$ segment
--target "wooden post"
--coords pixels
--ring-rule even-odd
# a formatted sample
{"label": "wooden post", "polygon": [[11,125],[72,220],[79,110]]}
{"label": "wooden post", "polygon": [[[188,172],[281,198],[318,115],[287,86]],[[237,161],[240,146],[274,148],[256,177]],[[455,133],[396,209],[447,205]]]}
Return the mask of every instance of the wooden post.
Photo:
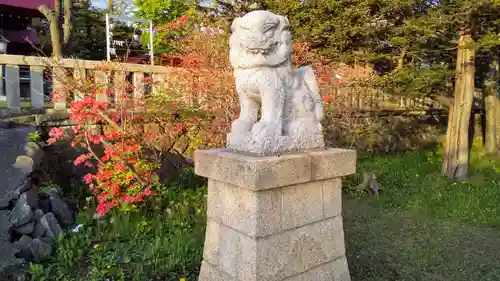
{"label": "wooden post", "polygon": [[122,100],[123,96],[126,92],[126,87],[127,83],[126,82],[125,75],[126,75],[124,71],[116,71],[114,74],[114,82],[115,102],[118,103]]}
{"label": "wooden post", "polygon": [[97,86],[98,90],[98,94],[97,95],[96,100],[100,102],[104,102],[108,101],[107,91],[109,88],[110,76],[108,72],[104,71],[100,71],[96,70],[94,73],[95,78],[95,82]]}
{"label": "wooden post", "polygon": [[357,104],[358,108],[358,110],[364,109],[364,103],[363,94],[362,94],[358,92],[357,96],[358,100]]}
{"label": "wooden post", "polygon": [[44,109],[44,68],[43,66],[30,66],[30,87],[31,93],[30,95],[32,108],[39,109]]}
{"label": "wooden post", "polygon": [[53,67],[52,77],[53,85],[53,91],[58,97],[53,101],[54,103],[54,109],[57,110],[65,110],[67,106],[67,102],[66,98],[62,98],[62,97],[66,97],[66,91],[64,86],[67,81],[66,76],[66,72],[64,68],[59,66],[54,66],[56,67]]}
{"label": "wooden post", "polygon": [[164,74],[153,74],[153,94],[160,94],[164,92],[165,85],[166,79],[166,75]]}
{"label": "wooden post", "polygon": [[20,110],[20,88],[19,65],[6,65],[5,70],[6,68],[5,78],[6,84],[5,82],[6,95],[7,105],[9,109],[15,109]]}
{"label": "wooden post", "polygon": [[77,86],[73,93],[74,95],[74,100],[82,100],[85,94],[80,87],[85,87],[86,85],[86,80],[87,76],[86,73],[86,69],[82,67],[76,67],[74,68],[73,77],[74,79],[77,84]]}
{"label": "wooden post", "polygon": [[497,150],[496,130],[497,124],[500,120],[496,120],[497,116],[496,110],[498,110],[497,83],[497,75],[496,70],[495,61],[493,61],[490,66],[486,75],[485,81],[483,87],[483,92],[484,98],[486,119],[485,138],[485,144],[484,146],[485,154],[490,155],[496,154]]}
{"label": "wooden post", "polygon": [[144,96],[144,73],[140,72],[134,72],[133,75],[134,93],[134,98],[140,98]]}
{"label": "wooden post", "polygon": [[379,107],[379,105],[383,99],[383,98],[379,91],[377,91],[374,96],[374,98],[372,106],[374,109],[378,109]]}
{"label": "wooden post", "polygon": [[[0,64],[0,100],[3,100],[4,98],[4,92],[5,94],[4,87],[4,81],[3,76],[4,78],[4,73],[3,69],[4,69],[3,65]],[[6,97],[5,98],[6,100]]]}
{"label": "wooden post", "polygon": [[468,176],[469,154],[470,149],[469,138],[469,126],[470,122],[474,91],[475,61],[475,43],[470,35],[463,32],[460,35],[457,57],[455,90],[452,109],[450,107],[447,133],[445,143],[445,153],[442,172],[450,178],[458,180],[465,180]]}
{"label": "wooden post", "polygon": [[405,97],[405,109],[410,109],[412,106],[412,101],[411,97]]}

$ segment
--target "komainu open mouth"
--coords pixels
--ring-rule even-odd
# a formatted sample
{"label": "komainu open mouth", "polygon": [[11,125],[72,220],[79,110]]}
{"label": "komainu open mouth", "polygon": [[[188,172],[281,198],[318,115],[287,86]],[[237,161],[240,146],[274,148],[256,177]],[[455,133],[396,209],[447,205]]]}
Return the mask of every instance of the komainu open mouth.
{"label": "komainu open mouth", "polygon": [[246,46],[242,43],[240,43],[241,48],[248,53],[254,54],[258,54],[265,55],[272,53],[276,50],[278,46],[278,42],[273,42],[266,48],[261,48],[255,47],[251,48]]}

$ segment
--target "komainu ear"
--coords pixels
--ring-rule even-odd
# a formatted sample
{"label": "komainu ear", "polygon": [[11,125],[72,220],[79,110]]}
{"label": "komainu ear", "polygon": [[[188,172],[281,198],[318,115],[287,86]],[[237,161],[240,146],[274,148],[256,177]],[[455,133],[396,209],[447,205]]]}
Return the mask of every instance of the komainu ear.
{"label": "komainu ear", "polygon": [[231,32],[234,33],[237,28],[238,24],[239,26],[239,22],[241,18],[242,17],[238,17],[234,19],[231,25]]}
{"label": "komainu ear", "polygon": [[288,29],[290,26],[289,20],[284,16],[279,16],[280,22],[280,24],[284,29]]}

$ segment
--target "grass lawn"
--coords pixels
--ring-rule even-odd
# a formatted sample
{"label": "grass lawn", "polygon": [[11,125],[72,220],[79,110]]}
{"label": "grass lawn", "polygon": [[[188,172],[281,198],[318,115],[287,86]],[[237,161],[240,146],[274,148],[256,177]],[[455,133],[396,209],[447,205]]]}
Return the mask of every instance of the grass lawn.
{"label": "grass lawn", "polygon": [[378,198],[374,197],[353,198],[346,195],[344,206],[344,225],[346,237],[348,260],[353,281],[426,280],[454,281],[477,280],[500,280],[500,264],[496,258],[500,250],[500,159],[482,157],[478,145],[472,155],[470,180],[466,182],[453,182],[439,175],[442,157],[439,152],[412,152],[397,156],[359,159],[359,171],[368,170],[376,172],[384,191]]}
{"label": "grass lawn", "polygon": [[206,212],[205,203],[206,188],[193,182],[192,172],[189,171],[167,187],[158,190],[147,209],[126,214],[115,212],[99,220],[92,219],[96,206],[88,206],[87,210],[81,212],[77,221],[83,225],[78,232],[70,233],[64,238],[57,241],[57,257],[40,264],[30,266],[31,280],[44,281],[149,281],[190,280],[196,280],[202,257],[205,229]]}
{"label": "grass lawn", "polygon": [[[21,101],[21,109],[27,109],[32,108],[32,106],[31,101]],[[7,103],[6,101],[2,100],[0,100],[0,109],[6,109],[8,108]],[[54,105],[50,102],[45,102],[44,105],[45,108],[52,108],[53,106]]]}
{"label": "grass lawn", "polygon": [[[379,197],[356,194],[356,178],[346,181],[346,192],[344,206],[344,225],[349,265],[353,281],[409,281],[418,280],[433,281],[500,280],[500,265],[496,257],[500,250],[500,158],[483,158],[476,145],[471,164],[472,175],[470,181],[457,183],[440,176],[441,156],[439,152],[411,152],[399,155],[364,158],[359,158],[358,171],[375,171],[384,191]],[[41,265],[32,265],[33,280],[86,281],[112,280],[117,281],[177,281],[184,277],[186,281],[197,280],[197,271],[201,260],[204,237],[206,188],[193,183],[193,177],[188,172],[160,192],[146,211],[129,215],[118,215],[97,222],[90,217],[91,211],[83,211],[79,219],[84,225],[79,232],[70,234],[58,242],[58,257]]]}

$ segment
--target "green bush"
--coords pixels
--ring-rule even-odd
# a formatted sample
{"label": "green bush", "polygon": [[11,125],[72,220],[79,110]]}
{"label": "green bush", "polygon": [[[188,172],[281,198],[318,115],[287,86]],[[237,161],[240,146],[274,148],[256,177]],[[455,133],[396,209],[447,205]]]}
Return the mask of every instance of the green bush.
{"label": "green bush", "polygon": [[41,281],[46,280],[71,281],[97,281],[106,280],[121,281],[178,280],[182,278],[195,281],[201,263],[206,219],[205,203],[206,187],[196,180],[191,170],[187,170],[170,184],[159,189],[155,197],[149,201],[147,207],[132,213],[112,211],[107,219],[94,219],[94,208],[89,207],[78,216],[78,223],[83,224],[79,231],[67,234],[66,237],[57,241],[57,256],[46,263],[30,266],[31,280]]}

